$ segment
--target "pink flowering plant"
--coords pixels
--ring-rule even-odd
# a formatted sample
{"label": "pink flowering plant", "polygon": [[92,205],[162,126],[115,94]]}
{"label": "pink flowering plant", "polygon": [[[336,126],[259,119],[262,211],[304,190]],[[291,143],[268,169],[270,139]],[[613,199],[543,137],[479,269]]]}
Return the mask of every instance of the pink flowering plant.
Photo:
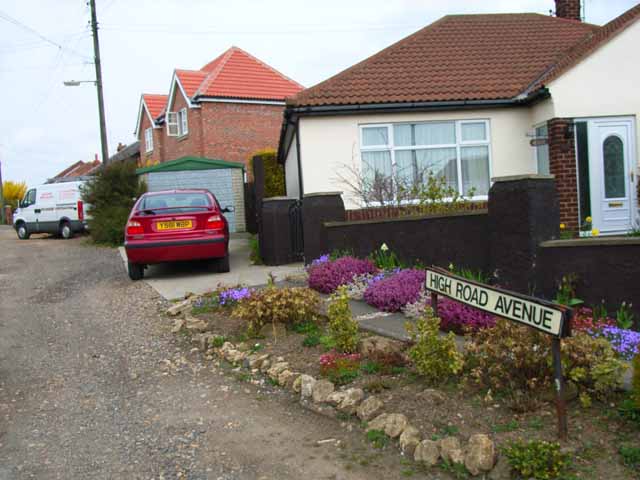
{"label": "pink flowering plant", "polygon": [[339,353],[334,351],[320,356],[320,372],[322,376],[327,378],[336,385],[343,385],[352,382],[359,374],[361,359],[361,355],[357,354]]}
{"label": "pink flowering plant", "polygon": [[376,268],[372,261],[368,259],[360,259],[350,256],[346,256],[333,260],[328,259],[310,265],[308,269],[309,277],[309,287],[322,293],[333,293],[339,286],[351,283],[357,275],[372,274],[376,272]]}
{"label": "pink flowering plant", "polygon": [[369,304],[383,311],[390,312],[400,311],[406,305],[417,301],[420,294],[421,288],[425,281],[425,270],[405,269],[393,274],[372,283],[366,290],[364,294],[364,300]]}

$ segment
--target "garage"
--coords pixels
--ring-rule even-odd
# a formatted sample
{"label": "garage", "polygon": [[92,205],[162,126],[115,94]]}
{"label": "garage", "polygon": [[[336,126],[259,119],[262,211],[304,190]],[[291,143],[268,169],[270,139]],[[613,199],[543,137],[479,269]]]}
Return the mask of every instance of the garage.
{"label": "garage", "polygon": [[146,182],[150,192],[175,189],[202,188],[211,191],[217,198],[222,208],[232,206],[234,211],[224,215],[229,223],[230,232],[242,232],[246,231],[244,193],[244,165],[220,160],[189,156],[151,166],[138,169],[137,172]]}

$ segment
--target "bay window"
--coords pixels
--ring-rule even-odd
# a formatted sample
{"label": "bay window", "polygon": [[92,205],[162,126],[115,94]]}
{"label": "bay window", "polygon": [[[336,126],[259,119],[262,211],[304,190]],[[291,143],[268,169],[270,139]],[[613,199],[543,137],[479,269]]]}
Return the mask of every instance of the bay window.
{"label": "bay window", "polygon": [[447,186],[462,194],[482,198],[487,196],[490,185],[490,144],[489,123],[485,120],[465,120],[461,121],[426,122],[420,123],[401,123],[378,125],[361,125],[361,153],[363,176],[366,181],[375,191],[373,197],[384,201],[397,199],[398,191],[425,184],[428,174],[444,179]]}

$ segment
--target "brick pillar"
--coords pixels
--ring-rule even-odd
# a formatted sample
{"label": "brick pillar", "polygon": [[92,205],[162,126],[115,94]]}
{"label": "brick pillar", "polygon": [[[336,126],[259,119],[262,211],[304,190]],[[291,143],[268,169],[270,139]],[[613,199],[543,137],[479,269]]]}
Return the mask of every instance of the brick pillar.
{"label": "brick pillar", "polygon": [[548,137],[549,151],[550,173],[555,177],[560,209],[560,222],[566,225],[567,230],[575,231],[579,229],[578,187],[577,182],[575,138],[573,133],[569,133],[569,128],[573,123],[573,119],[555,118],[548,121]]}

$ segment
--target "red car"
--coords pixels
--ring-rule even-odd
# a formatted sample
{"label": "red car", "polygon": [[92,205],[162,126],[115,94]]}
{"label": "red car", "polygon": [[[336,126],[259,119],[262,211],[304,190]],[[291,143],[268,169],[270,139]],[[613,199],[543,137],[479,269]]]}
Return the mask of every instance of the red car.
{"label": "red car", "polygon": [[133,280],[142,280],[146,265],[167,262],[205,259],[212,261],[215,272],[229,272],[229,255],[228,251],[229,235],[228,222],[222,213],[231,212],[232,208],[221,208],[215,196],[206,189],[187,189],[145,193],[137,200],[129,216],[125,233],[125,249],[127,254],[129,277]]}

